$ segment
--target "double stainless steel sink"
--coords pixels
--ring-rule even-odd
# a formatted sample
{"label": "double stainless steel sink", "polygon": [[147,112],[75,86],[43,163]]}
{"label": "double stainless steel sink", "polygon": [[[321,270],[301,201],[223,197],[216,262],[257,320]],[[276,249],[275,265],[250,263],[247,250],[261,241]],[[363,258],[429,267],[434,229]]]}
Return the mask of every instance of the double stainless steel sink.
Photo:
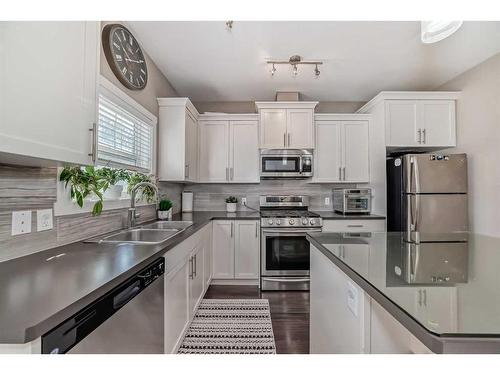
{"label": "double stainless steel sink", "polygon": [[166,241],[176,235],[177,235],[192,225],[193,221],[158,221],[136,228],[132,228],[121,231],[120,232],[92,239],[85,242],[110,243],[122,243],[145,244],[159,244]]}

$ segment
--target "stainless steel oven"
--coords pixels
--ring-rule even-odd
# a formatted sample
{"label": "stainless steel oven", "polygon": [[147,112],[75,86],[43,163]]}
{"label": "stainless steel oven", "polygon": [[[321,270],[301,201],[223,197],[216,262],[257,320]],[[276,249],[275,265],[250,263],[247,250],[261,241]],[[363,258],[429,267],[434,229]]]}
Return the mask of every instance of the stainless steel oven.
{"label": "stainless steel oven", "polygon": [[261,179],[272,178],[289,178],[293,179],[304,178],[312,177],[312,171],[313,155],[311,151],[307,150],[274,150],[266,149],[261,151],[260,162],[260,175]]}
{"label": "stainless steel oven", "polygon": [[262,228],[261,235],[261,290],[309,290],[309,280],[310,244],[306,237],[306,232],[320,232],[322,228],[281,228],[277,229],[267,228]]}

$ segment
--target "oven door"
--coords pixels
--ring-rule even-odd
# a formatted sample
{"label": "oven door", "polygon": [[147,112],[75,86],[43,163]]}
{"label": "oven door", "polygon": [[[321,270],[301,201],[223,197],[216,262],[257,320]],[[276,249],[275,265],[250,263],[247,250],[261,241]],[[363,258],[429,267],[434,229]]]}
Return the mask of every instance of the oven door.
{"label": "oven door", "polygon": [[281,156],[277,155],[261,155],[260,174],[261,178],[268,178],[291,177],[301,177],[301,157],[299,156],[285,155]]}
{"label": "oven door", "polygon": [[[261,276],[308,276],[310,267],[310,244],[306,237],[306,231],[303,229],[274,229],[262,228],[262,232],[261,239],[262,243],[261,248]],[[308,229],[307,232],[322,231],[319,227],[318,229]]]}

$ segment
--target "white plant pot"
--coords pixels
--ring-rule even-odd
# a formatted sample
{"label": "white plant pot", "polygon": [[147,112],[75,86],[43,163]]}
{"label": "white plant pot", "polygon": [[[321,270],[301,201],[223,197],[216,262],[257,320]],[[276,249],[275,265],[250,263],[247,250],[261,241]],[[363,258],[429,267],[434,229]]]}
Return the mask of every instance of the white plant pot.
{"label": "white plant pot", "polygon": [[122,195],[123,187],[123,185],[111,185],[104,193],[104,197],[110,199],[120,199]]}
{"label": "white plant pot", "polygon": [[157,211],[158,215],[158,219],[161,220],[171,220],[172,218],[172,208],[166,211],[161,211],[159,210]]}
{"label": "white plant pot", "polygon": [[237,203],[226,203],[226,211],[229,212],[236,212],[237,207]]}

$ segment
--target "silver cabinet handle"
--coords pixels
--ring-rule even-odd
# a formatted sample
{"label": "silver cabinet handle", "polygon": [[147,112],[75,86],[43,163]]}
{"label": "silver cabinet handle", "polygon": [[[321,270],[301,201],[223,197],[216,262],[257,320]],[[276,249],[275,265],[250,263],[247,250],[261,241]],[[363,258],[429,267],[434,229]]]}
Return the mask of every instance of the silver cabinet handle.
{"label": "silver cabinet handle", "polygon": [[230,237],[233,237],[233,233],[234,229],[233,231],[234,222],[231,222],[231,230]]}
{"label": "silver cabinet handle", "polygon": [[416,141],[420,144],[422,143],[421,138],[422,134],[422,130],[419,128],[417,132],[418,134],[418,141]]}
{"label": "silver cabinet handle", "polygon": [[342,167],[339,167],[339,180],[342,180]]}
{"label": "silver cabinet handle", "polygon": [[423,290],[419,289],[418,294],[418,305],[421,306],[422,306],[422,291]]}
{"label": "silver cabinet handle", "polygon": [[188,178],[189,176],[189,166],[187,163],[185,166],[185,178]]}
{"label": "silver cabinet handle", "polygon": [[192,279],[193,279],[193,257],[190,257],[189,260],[189,278]]}
{"label": "silver cabinet handle", "polygon": [[288,147],[290,147],[291,143],[291,137],[290,133],[286,133],[288,134]]}
{"label": "silver cabinet handle", "polygon": [[427,306],[427,296],[426,289],[424,289],[423,292],[423,302],[424,306]]}
{"label": "silver cabinet handle", "polygon": [[256,228],[255,233],[255,237],[258,238],[258,227],[259,227],[258,223],[256,223],[255,228]]}
{"label": "silver cabinet handle", "polygon": [[347,227],[354,228],[361,228],[365,226],[361,224],[360,224],[348,224]]}
{"label": "silver cabinet handle", "polygon": [[226,167],[226,180],[229,180],[229,169],[230,168]]}
{"label": "silver cabinet handle", "polygon": [[231,181],[234,180],[234,169],[232,166],[230,169],[230,179]]}
{"label": "silver cabinet handle", "polygon": [[343,181],[347,180],[346,179],[346,167],[343,167]]}
{"label": "silver cabinet handle", "polygon": [[92,128],[89,128],[89,132],[91,133],[91,152],[87,155],[90,156],[93,163],[95,164],[97,157],[97,126],[95,122],[92,124]]}
{"label": "silver cabinet handle", "polygon": [[425,127],[422,131],[423,139],[423,144],[426,144],[426,131]]}
{"label": "silver cabinet handle", "polygon": [[194,259],[193,272],[193,278],[196,277],[197,273],[197,254],[195,254],[193,258]]}

